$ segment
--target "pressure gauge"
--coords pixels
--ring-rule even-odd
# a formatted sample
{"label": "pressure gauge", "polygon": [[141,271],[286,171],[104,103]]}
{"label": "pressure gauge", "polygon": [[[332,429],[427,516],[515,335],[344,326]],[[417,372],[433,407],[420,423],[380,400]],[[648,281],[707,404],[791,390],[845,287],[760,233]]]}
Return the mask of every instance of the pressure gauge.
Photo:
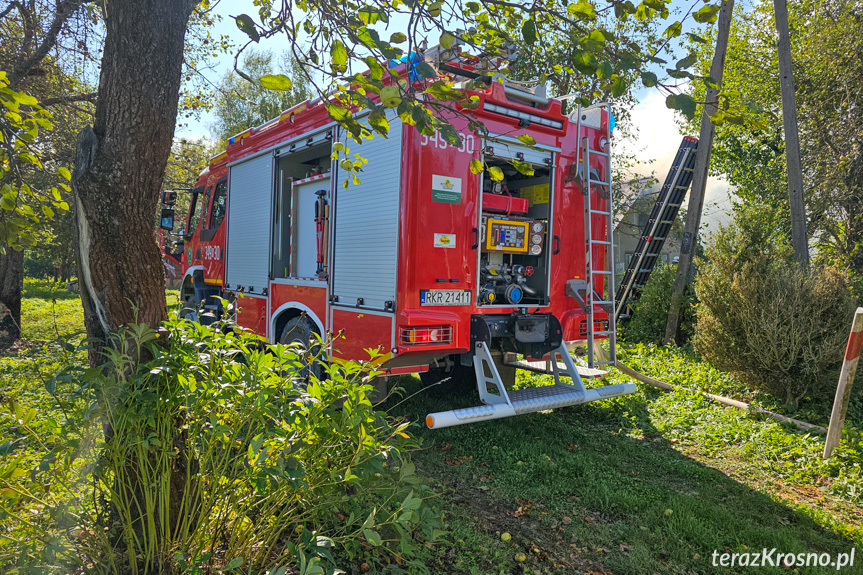
{"label": "pressure gauge", "polygon": [[538,233],[543,231],[543,224],[540,222],[534,222],[532,228],[533,232]]}
{"label": "pressure gauge", "polygon": [[538,234],[534,234],[531,238],[531,242],[534,244],[541,244],[542,242],[542,235]]}
{"label": "pressure gauge", "polygon": [[530,248],[530,254],[533,255],[540,255],[542,251],[542,246],[540,245],[532,245]]}

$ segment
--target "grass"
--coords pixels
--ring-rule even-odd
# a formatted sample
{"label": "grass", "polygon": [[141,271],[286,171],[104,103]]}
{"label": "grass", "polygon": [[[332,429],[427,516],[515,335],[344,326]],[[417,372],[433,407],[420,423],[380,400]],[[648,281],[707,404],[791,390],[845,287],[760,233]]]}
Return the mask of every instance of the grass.
{"label": "grass", "polygon": [[[712,566],[711,553],[776,547],[780,552],[846,552],[863,542],[861,503],[863,499],[863,459],[856,447],[844,442],[834,458],[825,463],[819,458],[824,439],[792,430],[777,422],[716,405],[694,392],[663,393],[640,385],[636,395],[543,413],[434,431],[417,425],[413,431],[423,439],[424,449],[414,454],[418,471],[439,494],[435,504],[448,523],[449,543],[428,551],[428,566],[432,573],[469,575],[545,573],[558,574],[592,573],[639,574],[732,573],[736,570]],[[68,361],[85,362],[83,354],[67,352],[61,336],[72,334],[72,342],[82,337],[82,312],[77,295],[53,289],[49,283],[27,280],[23,312],[26,343],[0,359],[0,397],[39,408],[38,421],[50,420],[52,404],[43,382]],[[634,368],[673,383],[764,403],[769,399],[752,395],[733,380],[684,351],[643,346],[624,346],[622,359]],[[423,392],[390,409],[420,422],[426,413],[477,403],[476,396],[437,398]],[[397,382],[410,394],[421,388],[417,378],[403,377]],[[548,383],[542,376],[519,375],[519,386]],[[0,435],[15,422],[0,415]],[[859,412],[854,408],[850,423],[860,426]],[[799,573],[827,572],[801,567]],[[842,573],[863,572],[858,566]],[[625,380],[616,374],[610,382]],[[176,293],[168,301],[176,305]]]}
{"label": "grass", "polygon": [[[844,444],[835,458],[822,462],[823,438],[794,431],[776,422],[717,405],[692,392],[665,393],[640,385],[637,395],[560,410],[434,431],[418,429],[427,449],[415,456],[417,467],[443,494],[440,504],[455,535],[465,543],[454,567],[464,573],[570,573],[608,570],[614,573],[729,573],[728,568],[712,567],[712,551],[742,552],[748,549],[776,548],[781,552],[849,552],[853,545],[862,543],[863,459],[857,450]],[[624,352],[624,361],[649,374],[698,389],[741,391],[731,379],[684,352],[636,346]],[[419,394],[392,411],[420,420],[425,413],[478,403],[475,397],[439,400]],[[520,375],[519,385],[547,384],[546,376]],[[409,394],[419,389],[419,381],[402,378],[401,383]],[[524,564],[514,561],[519,552],[528,556]],[[512,534],[509,542],[499,541],[502,531]],[[818,568],[801,568],[799,573],[819,573]],[[612,376],[610,382],[625,381],[622,376]]]}

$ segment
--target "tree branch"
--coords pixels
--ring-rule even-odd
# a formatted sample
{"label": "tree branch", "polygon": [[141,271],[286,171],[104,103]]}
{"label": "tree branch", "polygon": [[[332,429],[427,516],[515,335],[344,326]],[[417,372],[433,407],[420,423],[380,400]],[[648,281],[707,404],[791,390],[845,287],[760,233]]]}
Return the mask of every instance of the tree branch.
{"label": "tree branch", "polygon": [[42,41],[29,57],[17,63],[9,77],[9,87],[15,89],[18,83],[27,76],[31,69],[42,61],[47,54],[56,44],[58,36],[63,26],[79,7],[93,0],[63,0],[57,4],[57,10],[45,36]]}
{"label": "tree branch", "polygon": [[97,93],[87,93],[85,94],[78,94],[44,99],[40,103],[41,107],[46,107],[54,105],[65,104],[84,101],[89,102],[95,102],[97,97]]}

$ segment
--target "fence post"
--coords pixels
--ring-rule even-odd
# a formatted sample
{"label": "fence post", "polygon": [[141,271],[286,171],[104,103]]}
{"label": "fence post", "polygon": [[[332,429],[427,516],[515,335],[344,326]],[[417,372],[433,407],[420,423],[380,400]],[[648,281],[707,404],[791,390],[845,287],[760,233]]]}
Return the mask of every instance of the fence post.
{"label": "fence post", "polygon": [[823,457],[827,459],[831,457],[833,451],[840,441],[851,394],[851,390],[863,344],[863,308],[857,308],[848,341],[830,419]]}

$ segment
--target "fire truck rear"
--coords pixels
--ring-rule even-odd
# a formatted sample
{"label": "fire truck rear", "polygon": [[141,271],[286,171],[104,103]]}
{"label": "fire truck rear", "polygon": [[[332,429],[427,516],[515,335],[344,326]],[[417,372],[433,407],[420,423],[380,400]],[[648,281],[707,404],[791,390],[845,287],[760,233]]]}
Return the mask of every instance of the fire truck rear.
{"label": "fire truck rear", "polygon": [[[479,62],[455,50],[432,49],[424,59],[453,79],[485,78],[474,113],[488,131],[482,135],[467,129],[467,118],[452,119],[461,144],[450,144],[438,134],[426,135],[389,113],[389,133],[357,144],[328,115],[321,101],[304,102],[266,123],[232,137],[226,150],[211,160],[194,189],[180,240],[166,244],[166,252],[182,264],[184,279],[181,293],[187,317],[211,322],[223,313],[216,296],[234,301],[236,323],[263,336],[269,343],[309,342],[314,335],[339,334],[327,351],[329,361],[369,359],[368,348],[379,351],[378,367],[386,376],[417,372],[425,383],[468,381],[477,386],[481,405],[427,415],[427,425],[436,428],[567,406],[635,392],[633,383],[586,388],[582,377],[602,375],[592,354],[594,340],[607,339],[614,355],[611,186],[610,108],[603,104],[564,114],[560,100],[546,97],[543,86],[529,87],[500,77],[483,77]],[[517,368],[552,374],[553,386],[511,390]],[[335,157],[347,151],[352,160],[358,153],[366,162],[356,181]],[[586,343],[589,367],[577,366],[569,349]],[[410,72],[403,63],[393,71],[408,79]],[[473,159],[486,167],[479,175],[471,170]]]}

